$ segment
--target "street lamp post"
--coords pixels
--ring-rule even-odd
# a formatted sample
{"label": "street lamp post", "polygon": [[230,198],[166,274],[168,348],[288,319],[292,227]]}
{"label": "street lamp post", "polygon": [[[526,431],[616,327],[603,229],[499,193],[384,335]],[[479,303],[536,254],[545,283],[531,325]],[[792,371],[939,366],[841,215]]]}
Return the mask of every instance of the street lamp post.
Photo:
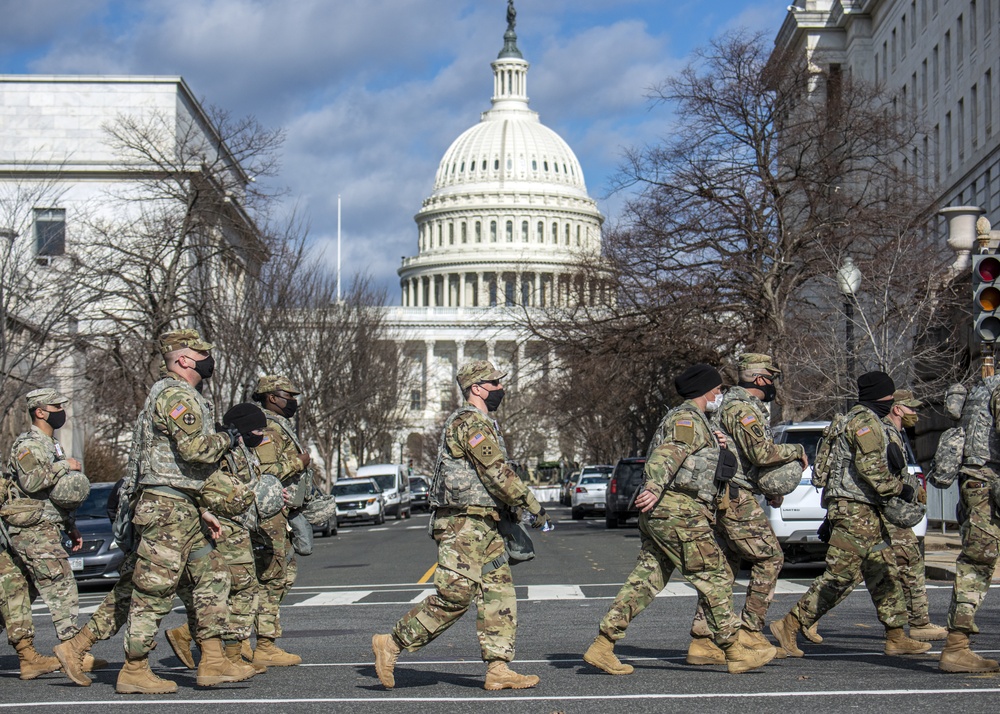
{"label": "street lamp post", "polygon": [[862,275],[850,256],[847,256],[838,270],[837,275],[838,286],[845,300],[846,332],[847,367],[848,381],[855,377],[855,349],[853,329],[854,325],[854,303],[856,299],[856,294],[860,286]]}

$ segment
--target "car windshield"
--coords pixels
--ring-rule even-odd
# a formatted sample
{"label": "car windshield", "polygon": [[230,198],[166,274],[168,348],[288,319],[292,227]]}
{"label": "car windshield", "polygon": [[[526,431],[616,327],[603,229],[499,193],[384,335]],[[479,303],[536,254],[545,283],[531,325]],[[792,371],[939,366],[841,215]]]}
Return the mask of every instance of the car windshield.
{"label": "car windshield", "polygon": [[428,486],[425,480],[421,479],[410,479],[409,482],[411,490],[421,492],[427,490]]}
{"label": "car windshield", "polygon": [[591,484],[606,484],[610,478],[610,474],[604,476],[596,475],[598,476],[590,476],[592,475],[585,476],[581,479],[580,483],[584,485]]}
{"label": "car windshield", "polygon": [[378,475],[373,475],[370,477],[376,481],[382,490],[387,490],[395,487],[395,474],[382,474]]}
{"label": "car windshield", "polygon": [[822,430],[790,430],[785,431],[783,437],[783,443],[798,444],[802,445],[808,457],[810,464],[814,462],[817,446],[822,434]]}
{"label": "car windshield", "polygon": [[629,483],[641,479],[644,471],[645,461],[641,462],[632,462],[622,463],[617,466],[615,474],[619,483]]}
{"label": "car windshield", "polygon": [[594,467],[589,467],[585,468],[583,473],[586,475],[597,474],[604,474],[608,479],[613,471],[613,466],[596,466]]}
{"label": "car windshield", "polygon": [[333,491],[335,496],[342,496],[365,495],[376,494],[377,490],[372,483],[350,483],[348,484],[334,484]]}
{"label": "car windshield", "polygon": [[82,505],[76,510],[75,517],[79,519],[88,518],[94,519],[98,518],[103,519],[107,519],[107,504],[112,488],[103,486],[100,487],[92,486],[89,495]]}

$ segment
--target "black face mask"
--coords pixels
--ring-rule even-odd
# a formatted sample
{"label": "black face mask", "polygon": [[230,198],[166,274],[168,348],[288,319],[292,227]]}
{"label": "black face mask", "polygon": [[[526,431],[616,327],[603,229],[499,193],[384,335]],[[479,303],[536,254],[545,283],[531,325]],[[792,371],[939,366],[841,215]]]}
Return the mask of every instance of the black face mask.
{"label": "black face mask", "polygon": [[285,403],[284,407],[281,408],[281,412],[284,417],[291,419],[295,415],[297,411],[298,405],[297,401],[293,399],[288,399]]}
{"label": "black face mask", "polygon": [[198,374],[204,379],[209,379],[214,374],[215,362],[213,355],[209,355],[209,356],[201,360],[195,362],[194,368],[197,374]]}
{"label": "black face mask", "polygon": [[488,411],[493,412],[497,410],[503,399],[505,394],[505,390],[501,388],[489,392],[484,401]]}
{"label": "black face mask", "polygon": [[893,404],[893,400],[886,400],[884,401],[859,401],[858,403],[874,412],[880,419],[886,417],[891,410]]}
{"label": "black face mask", "polygon": [[254,448],[258,446],[262,443],[264,436],[263,434],[245,433],[241,434],[244,445],[250,448]]}
{"label": "black face mask", "polygon": [[761,391],[763,394],[761,401],[766,403],[774,401],[776,397],[776,388],[773,383],[760,386],[752,382],[745,382],[741,381],[737,384],[745,389],[753,389]]}
{"label": "black face mask", "polygon": [[64,426],[66,419],[66,411],[60,411],[58,412],[49,412],[46,418],[46,421],[53,430],[57,430]]}

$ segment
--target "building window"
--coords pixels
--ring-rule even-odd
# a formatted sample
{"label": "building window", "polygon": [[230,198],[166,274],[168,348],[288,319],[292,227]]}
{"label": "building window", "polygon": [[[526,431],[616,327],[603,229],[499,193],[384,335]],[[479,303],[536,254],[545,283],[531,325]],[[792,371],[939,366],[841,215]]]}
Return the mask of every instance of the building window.
{"label": "building window", "polygon": [[951,34],[950,30],[945,33],[944,44],[944,74],[946,81],[950,79],[951,67]]}
{"label": "building window", "polygon": [[521,228],[521,241],[527,243],[529,240],[529,225],[528,221],[523,221]]}
{"label": "building window", "polygon": [[956,32],[956,50],[957,48],[956,64],[961,65],[964,60],[964,27],[963,16],[959,15],[957,19]]}
{"label": "building window", "polygon": [[917,17],[916,0],[911,0],[910,11],[910,43],[912,48],[916,42]]}
{"label": "building window", "polygon": [[977,8],[976,4],[976,0],[970,0],[969,14],[970,16],[969,37],[971,49],[975,52],[975,46],[977,42],[977,31],[976,12]]}
{"label": "building window", "polygon": [[505,225],[505,234],[506,242],[510,243],[513,242],[513,222],[508,220]]}
{"label": "building window", "polygon": [[538,243],[544,243],[544,224],[541,220],[537,224],[537,239]]}
{"label": "building window", "polygon": [[576,228],[575,241],[575,245],[580,248],[581,244],[581,227],[578,225]]}
{"label": "building window", "polygon": [[571,228],[568,222],[565,226],[565,245],[570,245],[571,233]]}
{"label": "building window", "polygon": [[449,245],[454,245],[455,234],[454,229],[454,224],[450,222],[449,225]]}
{"label": "building window", "polygon": [[985,134],[987,138],[991,138],[992,132],[993,106],[993,93],[992,70],[986,70],[984,80],[984,106],[985,128]]}
{"label": "building window", "polygon": [[65,209],[34,209],[34,231],[36,254],[41,257],[59,256],[65,254],[65,230],[66,226]]}
{"label": "building window", "polygon": [[467,241],[467,224],[463,221],[461,224],[461,243],[466,245]]}
{"label": "building window", "polygon": [[922,105],[926,108],[928,99],[928,64],[926,59],[923,59],[921,66],[921,97]]}
{"label": "building window", "polygon": [[497,242],[497,223],[495,220],[490,222],[490,241],[493,243]]}
{"label": "building window", "polygon": [[947,112],[945,118],[945,147],[944,151],[945,157],[945,169],[948,174],[950,174],[952,170],[952,116],[951,112]]}
{"label": "building window", "polygon": [[410,392],[410,411],[419,411],[423,409],[423,402],[422,395],[420,390],[415,389]]}
{"label": "building window", "polygon": [[970,103],[971,115],[971,123],[970,127],[971,143],[973,147],[978,147],[979,116],[978,95],[978,87],[975,83],[971,89]]}
{"label": "building window", "polygon": [[552,240],[553,244],[558,244],[558,225],[555,221],[552,224],[552,232],[551,230]]}
{"label": "building window", "polygon": [[482,235],[481,222],[476,220],[475,227],[475,243],[482,243]]}
{"label": "building window", "polygon": [[965,107],[964,98],[959,100],[958,104],[957,133],[958,157],[959,163],[965,160]]}
{"label": "building window", "polygon": [[940,67],[939,60],[939,46],[935,45],[933,49],[933,64],[932,68],[933,84],[933,90],[936,96],[939,91],[939,78],[940,74],[939,71]]}

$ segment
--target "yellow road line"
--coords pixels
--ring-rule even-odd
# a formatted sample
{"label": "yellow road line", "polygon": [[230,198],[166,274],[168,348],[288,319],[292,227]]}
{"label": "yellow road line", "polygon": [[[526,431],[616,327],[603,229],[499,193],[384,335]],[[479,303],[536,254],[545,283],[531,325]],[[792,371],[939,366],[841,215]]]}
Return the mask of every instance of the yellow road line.
{"label": "yellow road line", "polygon": [[418,581],[418,584],[422,584],[428,582],[435,572],[437,567],[437,563],[433,564]]}

